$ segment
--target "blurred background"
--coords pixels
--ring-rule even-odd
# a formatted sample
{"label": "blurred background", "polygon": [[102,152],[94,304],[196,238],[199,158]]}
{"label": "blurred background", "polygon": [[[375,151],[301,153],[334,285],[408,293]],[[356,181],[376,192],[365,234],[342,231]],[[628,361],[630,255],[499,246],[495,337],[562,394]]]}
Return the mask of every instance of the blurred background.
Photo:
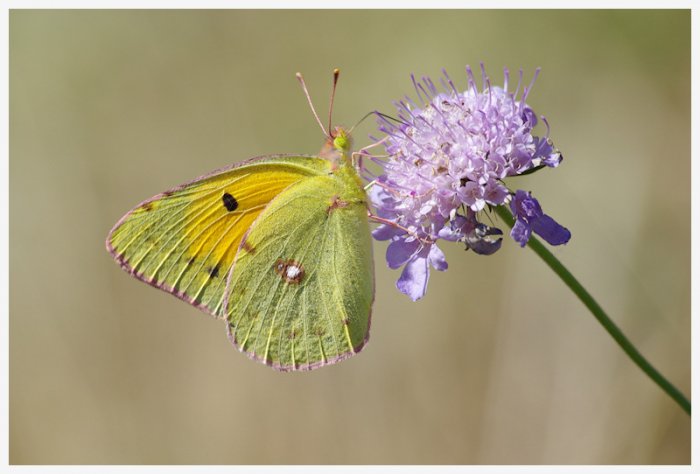
{"label": "blurred background", "polygon": [[[316,153],[323,140],[293,73],[303,71],[318,110],[326,114],[332,67],[341,68],[334,122],[351,126],[372,109],[393,113],[391,101],[413,92],[409,74],[438,76],[445,66],[458,86],[465,89],[464,65],[484,62],[495,84],[502,81],[502,67],[523,68],[528,82],[537,66],[544,68],[527,102],[552,125],[551,137],[566,157],[560,168],[521,178],[521,188],[532,190],[547,212],[573,232],[571,243],[554,251],[658,369],[690,396],[690,11],[307,11],[13,11],[10,15],[10,458],[12,464],[76,463],[179,464],[414,464],[686,464],[690,462],[690,418],[631,362],[583,306],[534,253],[507,239],[499,253],[488,258],[465,252],[461,245],[443,245],[450,267],[446,273],[432,272],[427,296],[415,304],[393,287],[400,273],[386,269],[384,242],[375,242],[377,285],[370,344],[358,357],[309,373],[278,373],[239,354],[226,339],[225,326],[175,298],[127,276],[103,248],[108,230],[139,201],[211,170],[254,156],[282,152]],[[376,127],[370,119],[356,129],[356,147],[366,146]]]}

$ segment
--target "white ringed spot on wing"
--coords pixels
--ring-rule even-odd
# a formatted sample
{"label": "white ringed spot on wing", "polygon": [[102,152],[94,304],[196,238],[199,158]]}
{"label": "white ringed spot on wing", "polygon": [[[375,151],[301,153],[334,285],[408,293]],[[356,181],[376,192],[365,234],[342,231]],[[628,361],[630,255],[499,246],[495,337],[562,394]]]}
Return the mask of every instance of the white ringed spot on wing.
{"label": "white ringed spot on wing", "polygon": [[280,258],[275,263],[273,267],[274,271],[289,284],[300,284],[305,275],[304,267],[298,262],[294,260]]}

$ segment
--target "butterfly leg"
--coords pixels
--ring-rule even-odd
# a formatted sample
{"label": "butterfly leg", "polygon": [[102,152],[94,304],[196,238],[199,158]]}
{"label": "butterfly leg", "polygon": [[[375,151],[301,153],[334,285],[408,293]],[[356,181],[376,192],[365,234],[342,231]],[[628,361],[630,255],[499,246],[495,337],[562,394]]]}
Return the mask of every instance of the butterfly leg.
{"label": "butterfly leg", "polygon": [[401,230],[414,237],[420,242],[425,245],[431,245],[435,242],[431,239],[423,238],[419,236],[413,231],[395,222],[388,219],[382,218],[373,214],[368,209],[367,215],[369,219],[374,221],[378,223],[384,224]]}
{"label": "butterfly leg", "polygon": [[391,155],[378,155],[376,156],[366,152],[375,147],[382,145],[386,141],[388,137],[386,137],[381,140],[364,147],[357,151],[351,154],[351,158],[353,165],[361,174],[364,172],[368,172],[363,165],[363,157],[387,157]]}

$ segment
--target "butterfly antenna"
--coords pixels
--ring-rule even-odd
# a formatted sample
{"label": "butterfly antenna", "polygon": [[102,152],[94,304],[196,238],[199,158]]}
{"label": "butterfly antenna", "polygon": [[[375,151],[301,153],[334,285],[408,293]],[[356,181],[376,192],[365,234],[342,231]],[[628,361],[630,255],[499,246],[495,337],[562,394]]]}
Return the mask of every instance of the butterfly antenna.
{"label": "butterfly antenna", "polygon": [[332,116],[334,103],[334,99],[336,91],[339,74],[340,70],[336,67],[333,71],[333,82],[331,96],[330,101],[328,121],[328,131],[332,130],[331,126],[332,120]]}
{"label": "butterfly antenna", "polygon": [[297,72],[296,77],[299,81],[301,85],[310,107],[314,116],[317,121],[323,132],[326,136],[330,137],[329,133],[324,127],[314,107],[307,88],[305,82],[301,73]]}
{"label": "butterfly antenna", "polygon": [[409,125],[405,121],[395,118],[391,116],[378,111],[375,114],[381,117],[404,125]]}
{"label": "butterfly antenna", "polygon": [[352,134],[353,131],[355,127],[356,127],[360,124],[366,119],[370,116],[373,115],[379,112],[371,111],[366,114],[354,125],[348,130],[348,134]]}

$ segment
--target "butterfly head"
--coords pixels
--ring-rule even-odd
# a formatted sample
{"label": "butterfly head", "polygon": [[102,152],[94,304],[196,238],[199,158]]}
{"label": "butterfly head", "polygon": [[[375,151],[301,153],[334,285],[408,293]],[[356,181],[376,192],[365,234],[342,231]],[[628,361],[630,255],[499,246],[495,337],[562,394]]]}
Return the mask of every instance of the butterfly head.
{"label": "butterfly head", "polygon": [[334,130],[330,133],[329,141],[332,141],[333,148],[342,154],[346,155],[346,154],[350,153],[352,146],[352,138],[348,131],[343,128],[337,125]]}
{"label": "butterfly head", "polygon": [[340,126],[336,126],[329,134],[319,154],[319,156],[333,162],[336,166],[345,161],[347,162],[351,153],[352,143],[352,138],[348,131]]}

